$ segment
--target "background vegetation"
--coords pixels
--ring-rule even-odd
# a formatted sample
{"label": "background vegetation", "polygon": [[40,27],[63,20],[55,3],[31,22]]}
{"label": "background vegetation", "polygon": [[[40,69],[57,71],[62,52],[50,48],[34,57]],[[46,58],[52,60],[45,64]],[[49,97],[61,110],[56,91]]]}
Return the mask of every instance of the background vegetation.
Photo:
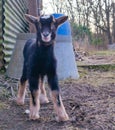
{"label": "background vegetation", "polygon": [[113,0],[50,0],[50,4],[52,7],[54,12],[59,13],[63,13],[68,15],[70,19],[72,27],[72,31],[73,33],[74,39],[80,42],[88,40],[88,44],[92,44],[98,47],[100,47],[107,48],[105,47],[109,44],[115,43],[115,1]]}

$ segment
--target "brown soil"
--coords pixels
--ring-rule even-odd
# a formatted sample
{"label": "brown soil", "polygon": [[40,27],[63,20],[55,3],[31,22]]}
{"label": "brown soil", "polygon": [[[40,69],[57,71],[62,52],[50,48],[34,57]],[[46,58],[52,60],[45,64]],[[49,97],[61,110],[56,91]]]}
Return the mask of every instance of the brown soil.
{"label": "brown soil", "polygon": [[18,106],[13,99],[15,97],[17,90],[17,80],[9,79],[2,75],[0,75],[0,130],[115,130],[115,69],[111,71],[105,71],[107,72],[100,70],[97,71],[90,69],[77,68],[79,69],[80,77],[78,80],[71,80],[69,79],[65,81],[61,81],[60,83],[61,91],[62,96],[65,107],[70,118],[70,121],[64,122],[56,122],[55,119],[55,114],[53,110],[53,105],[51,101],[47,104],[43,105],[41,105],[40,114],[40,119],[37,121],[30,121],[27,114],[25,114],[25,110],[29,108],[29,100],[27,95],[26,100],[26,101],[24,106]]}

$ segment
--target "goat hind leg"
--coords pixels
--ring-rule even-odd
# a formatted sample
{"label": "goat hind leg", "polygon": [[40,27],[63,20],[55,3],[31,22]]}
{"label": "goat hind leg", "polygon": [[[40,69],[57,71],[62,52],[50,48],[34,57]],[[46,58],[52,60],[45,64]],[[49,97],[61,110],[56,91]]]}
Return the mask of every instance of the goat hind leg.
{"label": "goat hind leg", "polygon": [[18,92],[16,101],[18,105],[24,105],[25,96],[26,92],[27,80],[24,80],[23,83],[21,79],[18,85]]}
{"label": "goat hind leg", "polygon": [[44,78],[40,79],[39,83],[40,89],[40,103],[42,104],[49,103],[49,100],[48,100],[45,88],[43,79]]}
{"label": "goat hind leg", "polygon": [[26,62],[24,62],[23,67],[23,71],[20,81],[18,85],[18,92],[16,101],[18,105],[23,105],[24,103],[26,91],[27,81],[27,75],[26,77],[27,73],[27,69]]}

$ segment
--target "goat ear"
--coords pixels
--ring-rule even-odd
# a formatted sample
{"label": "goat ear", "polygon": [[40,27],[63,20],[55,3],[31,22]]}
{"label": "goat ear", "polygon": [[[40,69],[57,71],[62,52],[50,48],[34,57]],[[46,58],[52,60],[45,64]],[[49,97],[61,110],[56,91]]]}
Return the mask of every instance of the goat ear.
{"label": "goat ear", "polygon": [[36,17],[31,15],[25,14],[25,17],[28,22],[32,23],[39,22],[39,17]]}
{"label": "goat ear", "polygon": [[63,16],[58,18],[57,17],[56,22],[58,26],[65,22],[68,18],[68,16]]}

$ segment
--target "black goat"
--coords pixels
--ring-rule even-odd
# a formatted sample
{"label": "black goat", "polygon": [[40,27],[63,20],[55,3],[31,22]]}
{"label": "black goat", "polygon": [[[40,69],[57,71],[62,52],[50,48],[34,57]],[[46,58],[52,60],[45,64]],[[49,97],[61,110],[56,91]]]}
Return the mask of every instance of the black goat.
{"label": "black goat", "polygon": [[46,93],[43,83],[44,77],[46,75],[48,79],[48,83],[51,89],[52,98],[54,106],[55,111],[58,117],[58,120],[61,121],[65,121],[69,119],[69,118],[66,112],[63,104],[61,99],[60,92],[58,84],[58,79],[56,69],[56,60],[54,54],[54,44],[56,35],[56,31],[59,25],[60,25],[68,19],[68,17],[67,16],[63,16],[59,18],[55,19],[52,15],[45,15],[40,17],[36,17],[29,15],[26,14],[25,16],[27,20],[35,25],[37,32],[37,36],[36,40],[29,39],[26,43],[23,51],[24,59],[23,72],[21,77],[18,91],[17,100],[17,104],[19,105],[23,105],[24,103],[26,87],[27,81],[29,84],[29,88],[31,93],[30,102],[30,116],[29,114],[30,119],[35,120],[39,118],[39,115],[40,103],[48,103],[48,99]]}

